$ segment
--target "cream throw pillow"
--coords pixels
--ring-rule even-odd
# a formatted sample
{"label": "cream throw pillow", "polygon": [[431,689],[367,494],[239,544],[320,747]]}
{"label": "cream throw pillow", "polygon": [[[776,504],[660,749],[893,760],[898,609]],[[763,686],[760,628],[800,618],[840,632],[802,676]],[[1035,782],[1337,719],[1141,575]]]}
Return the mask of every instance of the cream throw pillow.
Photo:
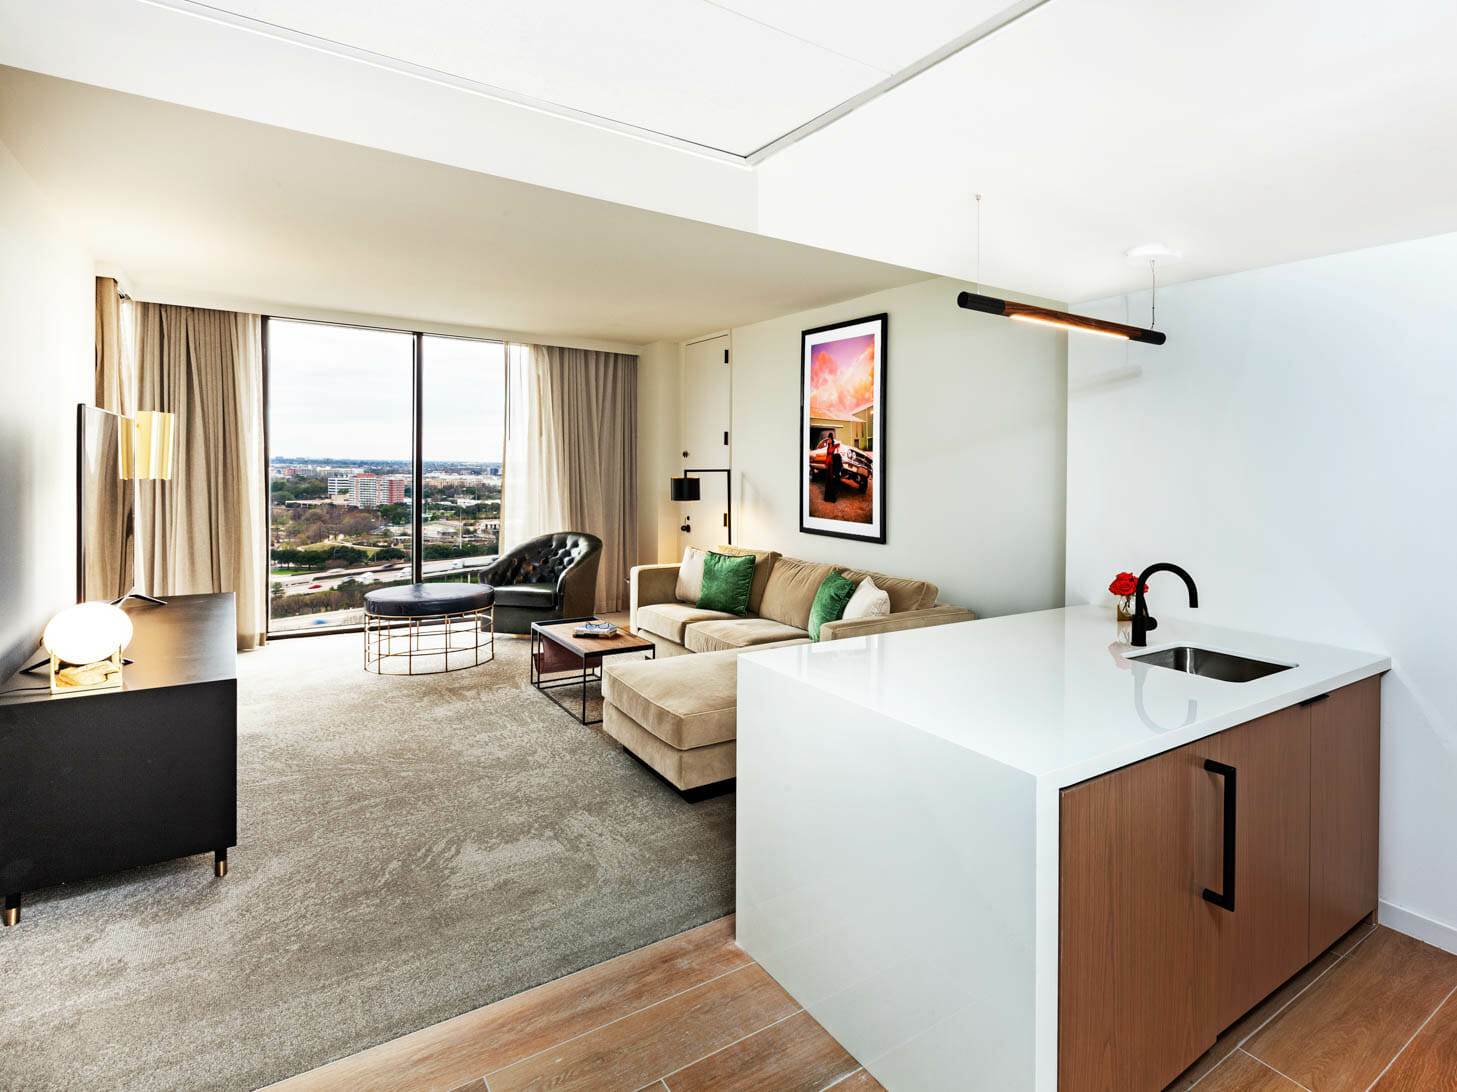
{"label": "cream throw pillow", "polygon": [[889,593],[876,586],[869,576],[862,580],[849,600],[842,616],[843,620],[852,620],[884,616],[891,614]]}
{"label": "cream throw pillow", "polygon": [[679,570],[675,592],[676,598],[681,602],[696,604],[701,596],[703,577],[705,551],[694,547],[687,547]]}

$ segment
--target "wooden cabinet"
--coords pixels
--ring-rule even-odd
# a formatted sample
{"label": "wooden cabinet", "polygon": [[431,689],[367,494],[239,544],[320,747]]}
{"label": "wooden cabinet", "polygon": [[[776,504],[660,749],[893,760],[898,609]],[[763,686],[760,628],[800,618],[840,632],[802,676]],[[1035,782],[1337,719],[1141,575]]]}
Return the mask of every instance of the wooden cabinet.
{"label": "wooden cabinet", "polygon": [[[1233,912],[1200,898],[1213,949],[1215,1031],[1231,1024],[1308,963],[1308,923],[1310,822],[1310,738],[1308,709],[1295,706],[1231,729],[1194,745],[1200,754],[1235,769],[1237,806],[1234,908]],[[1206,861],[1204,884],[1216,889],[1222,886],[1223,785],[1219,776],[1210,773],[1203,794],[1213,807],[1199,843]]]}
{"label": "wooden cabinet", "polygon": [[1328,698],[1309,705],[1311,749],[1310,820],[1309,956],[1315,958],[1375,907],[1377,900],[1377,848],[1380,746],[1380,679],[1371,678],[1331,693]]}
{"label": "wooden cabinet", "polygon": [[1380,678],[1373,678],[1063,790],[1060,821],[1059,1088],[1064,1092],[1113,1089],[1158,1092],[1212,1044],[1216,1036],[1375,909]]}
{"label": "wooden cabinet", "polygon": [[1207,776],[1197,746],[1187,746],[1075,786],[1062,793],[1061,817],[1059,1052],[1062,1089],[1160,1089],[1214,1042],[1211,991],[1188,987],[1207,979],[1210,951],[1205,932],[1200,861],[1200,784]]}

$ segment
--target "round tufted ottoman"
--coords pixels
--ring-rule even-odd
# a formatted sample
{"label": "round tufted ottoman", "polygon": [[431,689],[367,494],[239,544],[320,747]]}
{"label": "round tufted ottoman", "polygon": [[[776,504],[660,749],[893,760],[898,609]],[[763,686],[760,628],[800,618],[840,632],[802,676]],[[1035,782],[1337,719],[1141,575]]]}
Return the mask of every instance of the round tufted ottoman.
{"label": "round tufted ottoman", "polygon": [[[385,588],[365,593],[364,669],[386,674],[384,662],[405,662],[407,675],[437,673],[477,666],[494,658],[494,587],[479,583],[423,583]],[[441,664],[416,671],[415,658],[438,658]],[[472,652],[472,662],[451,665],[451,656]],[[485,661],[480,658],[481,649],[490,649]]]}

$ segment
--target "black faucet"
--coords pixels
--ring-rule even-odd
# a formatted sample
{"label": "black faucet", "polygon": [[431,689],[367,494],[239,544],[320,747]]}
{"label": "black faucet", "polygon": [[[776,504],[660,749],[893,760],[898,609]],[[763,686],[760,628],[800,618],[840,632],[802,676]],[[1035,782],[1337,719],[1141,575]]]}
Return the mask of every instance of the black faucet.
{"label": "black faucet", "polygon": [[1157,627],[1157,620],[1148,614],[1145,592],[1145,583],[1152,574],[1163,571],[1171,572],[1179,576],[1187,586],[1190,608],[1198,608],[1198,592],[1192,577],[1182,568],[1171,563],[1156,563],[1147,567],[1137,579],[1135,608],[1132,620],[1132,645],[1136,647],[1146,647],[1146,634]]}

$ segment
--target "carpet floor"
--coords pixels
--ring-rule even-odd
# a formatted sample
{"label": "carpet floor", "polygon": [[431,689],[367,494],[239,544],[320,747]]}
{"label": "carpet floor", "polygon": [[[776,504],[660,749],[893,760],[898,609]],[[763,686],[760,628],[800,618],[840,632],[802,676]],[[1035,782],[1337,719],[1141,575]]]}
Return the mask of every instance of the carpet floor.
{"label": "carpet floor", "polygon": [[213,878],[210,854],[28,894],[20,927],[0,931],[0,1088],[252,1089],[721,917],[733,909],[734,797],[730,794],[690,805],[598,731],[581,725],[527,683],[527,642],[498,638],[496,662],[445,676],[379,677],[362,671],[358,634],[278,642],[239,659],[239,837],[226,879]]}

